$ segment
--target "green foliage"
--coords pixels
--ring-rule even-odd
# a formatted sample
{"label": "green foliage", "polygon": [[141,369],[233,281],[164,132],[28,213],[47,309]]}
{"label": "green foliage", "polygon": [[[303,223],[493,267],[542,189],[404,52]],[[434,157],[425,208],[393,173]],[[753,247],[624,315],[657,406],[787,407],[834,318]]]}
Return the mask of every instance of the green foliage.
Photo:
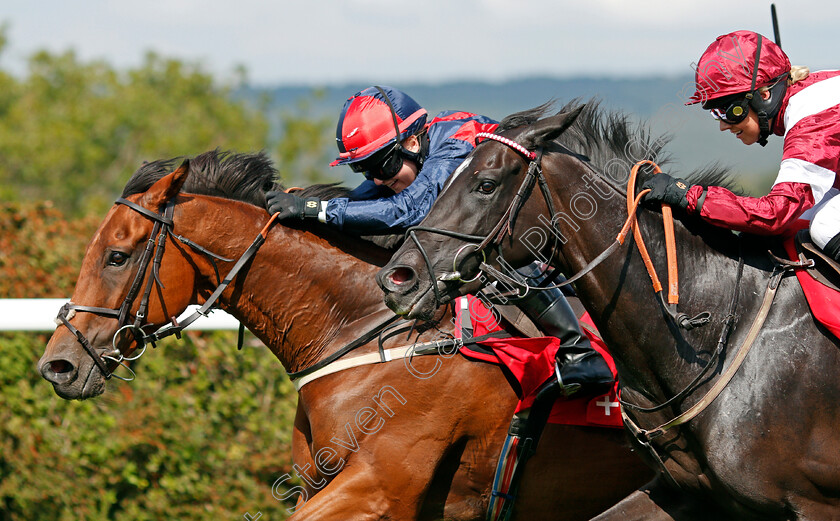
{"label": "green foliage", "polygon": [[312,99],[299,100],[294,110],[287,109],[280,112],[280,139],[275,148],[278,158],[278,168],[283,178],[292,183],[316,182],[320,183],[334,181],[335,173],[329,171],[329,164],[332,158],[324,153],[328,140],[334,133],[335,120],[325,117],[313,119],[310,115],[313,109],[313,104],[321,101],[325,95],[324,89],[313,92]]}
{"label": "green foliage", "polygon": [[194,155],[216,147],[244,151],[268,148],[268,122],[259,110],[231,99],[232,85],[221,85],[199,67],[149,53],[139,68],[120,73],[104,62],[81,63],[72,51],[57,55],[42,51],[30,57],[28,76],[20,82],[1,75],[0,103],[0,200],[51,199],[59,207],[77,214],[92,212],[101,214],[120,192],[129,175],[144,161],[184,155]]}
{"label": "green foliage", "polygon": [[48,202],[29,203],[0,203],[0,298],[63,298],[71,295],[78,274],[86,245],[102,219],[92,216],[83,219],[67,221],[64,216]]}
{"label": "green foliage", "polygon": [[[84,402],[67,402],[58,397],[34,369],[49,337],[43,334],[7,333],[0,335],[0,521],[65,520],[195,520],[240,518],[246,511],[263,513],[268,520],[285,519],[288,507],[271,496],[272,483],[290,470],[290,436],[297,395],[276,358],[255,340],[241,352],[235,351],[235,332],[210,334],[189,333],[180,341],[170,337],[134,365],[139,377],[131,384],[114,380],[105,396]],[[86,244],[100,221],[92,218],[67,222],[60,212],[43,203],[0,205],[0,297],[63,297],[70,294]]]}
{"label": "green foliage", "polygon": [[105,396],[82,402],[70,402],[60,399],[34,369],[48,335],[0,334],[0,462],[0,521],[75,520],[153,521],[163,519],[193,520],[240,519],[246,511],[263,513],[265,519],[285,519],[287,506],[271,496],[271,485],[290,469],[290,429],[294,415],[294,388],[273,356],[266,348],[252,347],[236,352],[235,332],[207,334],[189,333],[180,341],[168,338],[134,365],[139,377],[133,383],[113,382]]}

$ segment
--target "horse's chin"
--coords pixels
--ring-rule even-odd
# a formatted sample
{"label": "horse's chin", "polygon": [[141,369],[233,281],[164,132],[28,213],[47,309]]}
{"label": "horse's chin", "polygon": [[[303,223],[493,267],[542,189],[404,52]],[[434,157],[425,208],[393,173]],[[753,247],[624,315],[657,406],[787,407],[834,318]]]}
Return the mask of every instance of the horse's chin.
{"label": "horse's chin", "polygon": [[102,395],[105,390],[105,384],[106,380],[99,369],[92,363],[85,373],[80,372],[75,380],[71,382],[59,384],[52,383],[55,393],[60,397],[67,400],[84,400]]}
{"label": "horse's chin", "polygon": [[423,291],[417,291],[409,295],[396,295],[392,293],[386,293],[385,300],[386,305],[396,314],[403,316],[409,319],[417,319],[426,321],[433,320],[440,306],[447,304],[462,294],[457,287],[449,287],[443,286],[439,288],[440,301],[436,301],[434,292],[430,287]]}

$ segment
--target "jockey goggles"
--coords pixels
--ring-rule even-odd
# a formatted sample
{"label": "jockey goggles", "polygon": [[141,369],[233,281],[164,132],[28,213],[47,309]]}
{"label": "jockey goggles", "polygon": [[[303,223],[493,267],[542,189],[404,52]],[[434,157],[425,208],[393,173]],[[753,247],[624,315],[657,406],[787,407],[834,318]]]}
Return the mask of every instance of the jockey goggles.
{"label": "jockey goggles", "polygon": [[760,90],[753,90],[747,93],[728,97],[716,100],[715,108],[711,108],[705,103],[704,108],[708,108],[714,119],[723,121],[729,124],[738,124],[748,116],[750,107],[754,108],[761,119],[763,113],[774,117],[777,113],[785,94],[786,82],[789,73],[785,73],[773,79],[773,83],[766,87],[770,93],[766,100],[761,95]]}
{"label": "jockey goggles", "polygon": [[383,153],[378,153],[366,160],[350,164],[351,169],[355,172],[360,173],[364,173],[365,177],[370,180],[377,179],[381,181],[386,181],[393,178],[401,171],[405,159],[413,161],[419,169],[422,165],[424,161],[424,151],[425,135],[417,138],[421,143],[421,150],[417,152],[411,151],[403,147],[401,143],[397,143],[391,148]]}
{"label": "jockey goggles", "polygon": [[739,96],[737,99],[719,107],[708,109],[714,119],[733,125],[741,122],[746,119],[749,113],[749,101],[743,96]]}
{"label": "jockey goggles", "polygon": [[402,152],[403,148],[400,144],[396,144],[393,148],[386,150],[384,154],[376,154],[372,157],[364,161],[353,163],[349,165],[354,172],[360,173],[364,173],[366,178],[370,180],[377,179],[384,181],[392,178],[399,173],[403,165],[403,156]]}

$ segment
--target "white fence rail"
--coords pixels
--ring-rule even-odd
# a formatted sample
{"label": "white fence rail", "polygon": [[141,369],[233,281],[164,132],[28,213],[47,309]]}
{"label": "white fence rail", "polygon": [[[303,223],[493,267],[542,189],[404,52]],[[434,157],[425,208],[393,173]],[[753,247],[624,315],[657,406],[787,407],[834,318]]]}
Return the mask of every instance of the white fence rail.
{"label": "white fence rail", "polygon": [[[60,308],[68,299],[0,299],[0,331],[53,331],[56,327],[55,318]],[[234,330],[238,328],[238,321],[230,315],[217,309],[205,317],[201,317],[188,327],[187,330]],[[193,313],[199,306],[190,306],[180,317],[186,317]]]}

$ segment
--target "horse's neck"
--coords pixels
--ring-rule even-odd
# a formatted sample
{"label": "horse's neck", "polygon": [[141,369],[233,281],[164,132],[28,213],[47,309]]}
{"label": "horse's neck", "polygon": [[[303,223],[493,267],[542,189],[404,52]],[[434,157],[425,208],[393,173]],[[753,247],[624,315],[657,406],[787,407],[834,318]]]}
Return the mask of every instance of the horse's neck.
{"label": "horse's neck", "polygon": [[[220,307],[235,316],[272,350],[288,371],[294,371],[312,364],[336,345],[350,342],[355,335],[390,315],[373,278],[379,266],[347,253],[362,251],[348,239],[347,248],[338,237],[332,242],[310,232],[275,224],[268,233],[267,239],[248,266],[244,267],[220,300]],[[258,234],[268,219],[263,210],[246,204],[207,198],[194,215],[202,215],[193,232],[202,236],[195,241],[215,253],[237,260]],[[205,283],[200,292],[206,298],[215,288],[217,278],[205,259],[202,270]],[[220,268],[222,278],[233,264],[222,264]]]}
{"label": "horse's neck", "polygon": [[[663,314],[658,295],[654,292],[651,279],[641,259],[631,232],[622,246],[576,285],[579,296],[595,322],[619,366],[630,369],[623,377],[623,385],[653,390],[660,394],[668,394],[672,388],[682,385],[682,375],[671,381],[662,380],[661,375],[674,374],[673,368],[681,366],[694,357],[693,353],[679,352],[675,349],[671,326]],[[564,269],[567,276],[574,275],[611,245],[627,217],[626,199],[581,165],[576,166],[582,174],[580,178],[570,179],[568,165],[564,165],[563,190],[557,190],[556,179],[553,190],[559,210],[580,229],[570,231],[562,249]],[[661,217],[645,211],[638,211],[638,223],[661,282],[667,293],[668,285]],[[693,249],[705,247],[693,236],[677,225],[678,246],[683,254]],[[575,197],[582,198],[582,192],[598,203],[591,215],[581,213],[582,203],[575,204]],[[700,274],[683,272],[682,287],[693,291],[691,277]],[[700,333],[713,336],[719,332],[710,328]],[[571,230],[562,220],[558,222],[561,229]],[[701,347],[694,344],[685,349]]]}

